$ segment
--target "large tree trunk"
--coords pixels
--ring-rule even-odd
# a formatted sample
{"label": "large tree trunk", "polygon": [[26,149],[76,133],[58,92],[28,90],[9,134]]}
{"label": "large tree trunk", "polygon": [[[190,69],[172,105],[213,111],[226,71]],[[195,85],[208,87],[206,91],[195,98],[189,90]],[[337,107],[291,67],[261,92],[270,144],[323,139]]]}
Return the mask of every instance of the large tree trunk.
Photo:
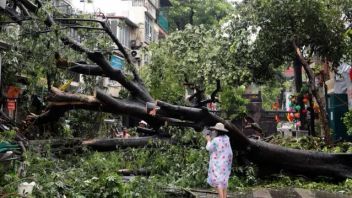
{"label": "large tree trunk", "polygon": [[219,122],[224,123],[226,128],[230,131],[231,146],[235,149],[244,152],[248,159],[264,170],[270,169],[272,171],[279,172],[282,170],[290,173],[309,176],[310,177],[316,177],[320,176],[331,177],[336,179],[351,178],[352,176],[352,154],[333,154],[311,151],[307,151],[295,149],[291,149],[259,141],[250,140],[241,133],[236,126],[209,112],[203,109],[198,109],[172,105],[159,101],[156,103],[160,105],[160,113],[165,114],[166,111],[176,117],[183,116],[183,118],[198,122],[204,120],[209,124]]}
{"label": "large tree trunk", "polygon": [[[98,151],[113,151],[122,148],[130,148],[153,147],[159,147],[166,144],[179,144],[179,142],[172,140],[168,137],[169,138],[161,138],[155,135],[155,136],[138,137],[120,138],[106,138],[98,139],[84,140],[79,138],[69,139],[60,139],[38,140],[31,140],[28,142],[30,149],[34,150],[39,153],[48,151],[47,148],[48,144],[50,147],[50,151],[54,153],[59,152],[73,150],[81,150],[85,147],[91,150]],[[188,147],[188,144],[181,144]]]}
{"label": "large tree trunk", "polygon": [[112,151],[117,149],[118,148],[125,148],[129,147],[133,148],[149,146],[154,146],[159,144],[160,142],[169,143],[169,141],[168,140],[164,140],[151,136],[147,137],[142,137],[122,138],[102,139],[95,139],[91,140],[83,141],[83,145],[85,145],[89,148],[93,150],[102,151]]}
{"label": "large tree trunk", "polygon": [[332,178],[337,179],[352,178],[352,172],[351,168],[352,162],[352,154],[333,154],[311,151],[300,150],[294,149],[285,148],[275,145],[270,144],[263,142],[253,140],[252,143],[251,149],[248,154],[249,159],[253,162],[260,167],[264,168],[264,170],[269,169],[273,169],[277,172],[282,170],[286,172],[311,177],[323,176]]}

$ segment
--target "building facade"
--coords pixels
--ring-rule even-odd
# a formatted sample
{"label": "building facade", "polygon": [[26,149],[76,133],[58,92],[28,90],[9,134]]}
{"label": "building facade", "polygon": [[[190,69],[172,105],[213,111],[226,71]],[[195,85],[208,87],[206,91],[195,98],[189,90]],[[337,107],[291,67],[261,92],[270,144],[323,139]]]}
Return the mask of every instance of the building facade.
{"label": "building facade", "polygon": [[[107,19],[113,33],[119,40],[129,54],[133,63],[138,70],[149,62],[151,55],[148,51],[148,45],[153,42],[157,42],[158,40],[166,37],[169,30],[167,17],[164,10],[168,8],[171,4],[169,0],[116,0],[92,1],[88,2],[87,0],[65,0],[65,3],[69,3],[72,7],[75,13],[90,13],[102,19]],[[111,95],[117,97],[121,87],[118,83],[107,78],[103,79],[103,85]],[[116,49],[110,59],[111,65],[115,68],[124,70],[125,61],[121,53]]]}

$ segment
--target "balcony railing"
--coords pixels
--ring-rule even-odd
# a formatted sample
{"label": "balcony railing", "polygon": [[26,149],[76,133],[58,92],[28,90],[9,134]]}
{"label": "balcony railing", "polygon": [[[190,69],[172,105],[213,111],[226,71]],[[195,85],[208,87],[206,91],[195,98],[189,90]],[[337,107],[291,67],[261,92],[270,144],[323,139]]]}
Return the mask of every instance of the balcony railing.
{"label": "balcony railing", "polygon": [[143,7],[145,3],[145,0],[132,0],[132,6],[137,7]]}
{"label": "balcony railing", "polygon": [[157,9],[159,9],[160,5],[159,7],[159,0],[132,0],[132,6],[136,7],[140,7],[145,6],[148,4],[150,4],[156,8]]}
{"label": "balcony railing", "polygon": [[162,15],[159,15],[158,18],[158,20],[157,20],[160,27],[166,32],[170,31],[169,30],[169,25],[168,21],[166,17]]}

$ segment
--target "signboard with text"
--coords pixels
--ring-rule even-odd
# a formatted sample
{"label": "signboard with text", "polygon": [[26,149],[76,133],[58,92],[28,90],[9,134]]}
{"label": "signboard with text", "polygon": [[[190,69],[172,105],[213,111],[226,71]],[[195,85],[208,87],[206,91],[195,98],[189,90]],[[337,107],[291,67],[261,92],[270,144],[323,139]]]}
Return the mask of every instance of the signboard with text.
{"label": "signboard with text", "polygon": [[118,56],[114,55],[112,55],[111,58],[111,66],[116,69],[123,70],[124,64],[124,59]]}
{"label": "signboard with text", "polygon": [[16,101],[14,100],[8,99],[7,102],[7,107],[8,111],[14,111],[16,108]]}

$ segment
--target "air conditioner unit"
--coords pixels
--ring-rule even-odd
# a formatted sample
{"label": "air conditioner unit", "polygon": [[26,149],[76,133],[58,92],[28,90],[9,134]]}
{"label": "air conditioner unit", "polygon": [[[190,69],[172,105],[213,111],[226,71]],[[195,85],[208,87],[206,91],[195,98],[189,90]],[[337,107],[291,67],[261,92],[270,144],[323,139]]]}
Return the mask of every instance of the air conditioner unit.
{"label": "air conditioner unit", "polygon": [[139,50],[132,50],[130,54],[131,54],[132,57],[136,59],[140,59],[141,57],[141,51]]}
{"label": "air conditioner unit", "polygon": [[140,48],[142,46],[142,42],[141,42],[137,40],[131,40],[130,43],[131,49],[135,50]]}

